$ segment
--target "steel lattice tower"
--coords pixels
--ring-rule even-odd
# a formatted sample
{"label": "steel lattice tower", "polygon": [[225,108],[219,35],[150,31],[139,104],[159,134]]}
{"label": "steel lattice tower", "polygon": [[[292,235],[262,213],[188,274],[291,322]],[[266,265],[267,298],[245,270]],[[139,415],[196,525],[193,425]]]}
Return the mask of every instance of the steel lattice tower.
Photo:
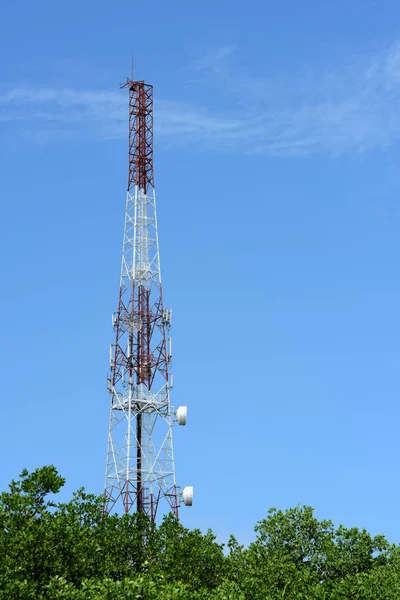
{"label": "steel lattice tower", "polygon": [[185,488],[181,494],[175,480],[172,428],[175,422],[186,424],[186,407],[179,407],[175,413],[170,403],[171,380],[170,365],[172,346],[169,334],[172,311],[163,308],[153,164],[153,87],[143,81],[136,81],[128,78],[121,88],[129,88],[129,136],[128,181],[118,311],[112,315],[116,341],[110,346],[110,373],[108,385],[111,401],[105,483],[106,511],[121,507],[126,512],[136,511],[148,514],[154,522],[162,501],[166,512],[172,511],[177,517],[182,495],[184,504],[192,505],[193,487]]}

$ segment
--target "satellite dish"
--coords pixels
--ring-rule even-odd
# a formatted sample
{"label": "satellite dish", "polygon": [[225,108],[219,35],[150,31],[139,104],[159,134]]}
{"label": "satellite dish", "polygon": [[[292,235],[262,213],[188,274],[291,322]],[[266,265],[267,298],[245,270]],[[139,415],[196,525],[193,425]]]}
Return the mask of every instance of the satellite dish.
{"label": "satellite dish", "polygon": [[142,328],[142,324],[143,324],[141,319],[139,316],[135,316],[130,320],[129,325],[129,331],[132,333],[138,332]]}
{"label": "satellite dish", "polygon": [[192,506],[193,502],[193,486],[186,486],[183,490],[182,495],[183,501],[186,507],[187,506]]}
{"label": "satellite dish", "polygon": [[178,408],[176,414],[178,424],[181,425],[186,425],[187,415],[187,407],[185,406],[181,406],[179,407]]}
{"label": "satellite dish", "polygon": [[121,322],[123,326],[123,330],[132,333],[138,332],[142,328],[143,322],[142,324],[142,320],[139,315],[135,315],[132,317],[129,315],[122,317],[120,321]]}

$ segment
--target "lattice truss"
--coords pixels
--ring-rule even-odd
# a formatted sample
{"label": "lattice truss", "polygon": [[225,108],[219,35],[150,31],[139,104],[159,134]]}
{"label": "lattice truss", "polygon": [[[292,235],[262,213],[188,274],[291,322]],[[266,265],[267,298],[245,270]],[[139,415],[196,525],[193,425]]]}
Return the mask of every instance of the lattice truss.
{"label": "lattice truss", "polygon": [[171,338],[167,338],[171,320],[171,311],[165,311],[163,307],[153,166],[153,91],[150,85],[128,79],[123,86],[129,88],[129,168],[118,311],[112,316],[116,342],[110,347],[110,374],[108,385],[111,401],[105,488],[107,512],[111,510],[121,501],[125,511],[137,510],[149,514],[154,521],[161,500],[166,502],[168,509],[178,515],[179,491],[176,487],[172,435],[175,414],[170,404],[171,381],[169,371],[171,356]]}
{"label": "lattice truss", "polygon": [[[169,371],[172,351],[171,338],[167,338],[171,323],[171,311],[163,308],[153,163],[153,87],[143,82],[129,79],[121,86],[129,89],[129,165],[118,311],[113,314],[115,341],[110,348],[110,375],[108,379],[108,389],[111,399],[105,486],[105,510],[109,512],[121,504],[125,512],[135,511],[147,513],[154,521],[161,503],[177,516],[181,495],[176,483],[172,437],[172,427],[176,421],[181,425],[186,424],[186,407],[179,407],[175,414],[170,402],[171,378]],[[182,499],[185,505],[192,506],[193,488],[189,486],[182,491]]]}
{"label": "lattice truss", "polygon": [[177,513],[178,505],[178,491],[176,487],[172,435],[172,428],[175,419],[169,396],[170,388],[168,368],[171,357],[171,341],[165,338],[170,325],[170,311],[163,310],[157,224],[155,194],[147,195],[135,185],[134,194],[127,194],[119,304],[118,312],[113,314],[113,323],[116,334],[116,343],[111,346],[110,355],[111,375],[108,381],[111,403],[106,476],[107,511],[110,511],[120,498],[127,513],[136,505],[138,510],[145,512],[155,518],[159,502],[163,498],[168,502],[170,509]]}

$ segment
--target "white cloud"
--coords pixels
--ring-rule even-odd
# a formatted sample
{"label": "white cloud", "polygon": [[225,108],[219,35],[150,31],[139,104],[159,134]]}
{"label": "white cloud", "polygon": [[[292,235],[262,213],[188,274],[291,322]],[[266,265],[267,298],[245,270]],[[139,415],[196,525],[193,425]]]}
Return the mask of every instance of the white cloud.
{"label": "white cloud", "polygon": [[[244,73],[231,72],[228,65],[234,48],[223,47],[192,64],[193,71],[213,82],[212,92],[218,93],[218,100],[225,94],[225,101],[218,101],[213,109],[172,100],[155,100],[155,128],[160,143],[187,145],[193,143],[208,148],[233,149],[248,153],[262,153],[268,155],[305,155],[323,151],[338,154],[392,146],[400,140],[400,117],[398,109],[400,98],[400,43],[369,57],[355,57],[337,71],[284,79],[250,78]],[[10,130],[18,129],[23,136],[29,130],[29,136],[46,139],[72,137],[81,135],[97,139],[122,138],[126,136],[126,94],[115,92],[44,87],[32,88],[18,87],[5,91],[0,97],[0,127]]]}

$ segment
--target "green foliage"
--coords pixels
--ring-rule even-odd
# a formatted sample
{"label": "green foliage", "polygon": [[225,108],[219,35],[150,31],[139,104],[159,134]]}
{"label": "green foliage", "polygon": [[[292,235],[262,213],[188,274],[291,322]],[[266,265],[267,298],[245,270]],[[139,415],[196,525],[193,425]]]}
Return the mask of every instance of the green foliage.
{"label": "green foliage", "polygon": [[[236,581],[249,600],[266,599],[299,599],[318,598],[322,599],[357,598],[396,598],[400,596],[390,595],[392,589],[397,589],[395,581],[400,580],[400,564],[397,557],[398,549],[388,543],[383,536],[372,536],[364,530],[348,529],[342,526],[335,529],[331,521],[317,520],[311,507],[297,507],[286,511],[271,509],[267,518],[260,521],[255,528],[257,540],[244,550],[233,537],[228,544],[230,550],[229,565],[232,579]],[[370,595],[373,588],[374,596]]]}
{"label": "green foliage", "polygon": [[155,571],[166,578],[167,582],[180,581],[185,582],[189,589],[194,591],[203,588],[210,590],[216,587],[222,580],[225,559],[223,553],[223,546],[216,543],[216,536],[209,530],[204,536],[198,528],[191,531],[185,528],[173,515],[169,515],[163,521],[158,529],[158,535],[159,545],[156,557]]}
{"label": "green foliage", "polygon": [[233,536],[229,540],[226,552],[213,533],[187,529],[172,515],[166,516],[158,527],[142,514],[120,516],[103,514],[103,499],[79,489],[68,503],[56,503],[53,498],[65,482],[53,466],[47,466],[30,473],[23,471],[18,481],[12,481],[7,492],[0,493],[0,600],[174,600],[348,600],[398,600],[400,596],[400,547],[391,544],[382,536],[372,536],[366,531],[355,528],[335,527],[331,521],[317,520],[311,507],[297,507],[285,511],[273,509],[255,526],[256,540],[247,547],[241,546]]}

